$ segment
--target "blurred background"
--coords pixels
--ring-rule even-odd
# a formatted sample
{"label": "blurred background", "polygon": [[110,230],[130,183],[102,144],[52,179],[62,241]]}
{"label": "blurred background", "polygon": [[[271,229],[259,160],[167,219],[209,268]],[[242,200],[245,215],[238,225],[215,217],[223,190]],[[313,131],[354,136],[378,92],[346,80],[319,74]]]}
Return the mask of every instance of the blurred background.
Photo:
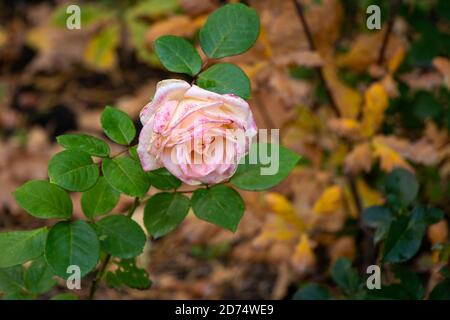
{"label": "blurred background", "polygon": [[[245,54],[227,59],[239,65],[251,79],[252,89],[250,104],[260,128],[279,128],[283,144],[304,156],[300,164],[286,181],[267,193],[241,192],[247,203],[246,213],[235,234],[189,216],[178,229],[161,239],[149,242],[143,255],[138,258],[139,265],[147,269],[154,284],[149,290],[99,288],[98,297],[109,299],[290,299],[300,284],[319,283],[339,295],[336,285],[330,280],[330,268],[339,257],[347,257],[363,276],[366,266],[377,262],[377,250],[372,243],[373,233],[359,226],[363,209],[386,202],[382,179],[397,166],[416,174],[420,187],[418,201],[442,209],[446,214],[446,219],[430,227],[418,254],[406,265],[431,286],[442,263],[436,256],[436,245],[448,242],[447,219],[450,212],[450,112],[449,99],[450,77],[450,2],[446,0],[361,1],[345,0],[299,0],[308,30],[292,0],[253,0],[244,2],[257,10],[261,20],[261,34],[255,46]],[[46,223],[25,214],[14,201],[11,192],[28,179],[47,179],[47,162],[53,154],[61,150],[54,138],[62,133],[79,132],[101,136],[100,115],[105,105],[115,106],[132,116],[139,130],[138,112],[153,96],[157,82],[163,79],[184,77],[164,71],[153,51],[153,42],[160,36],[170,34],[186,37],[198,46],[197,35],[208,14],[228,1],[213,0],[32,1],[17,0],[0,2],[0,231],[35,228]],[[374,3],[381,9],[381,30],[368,30],[366,8]],[[66,8],[73,3],[81,8],[81,29],[68,30]],[[121,212],[131,206],[132,198],[123,197],[114,211]],[[80,194],[73,193],[75,216],[84,218],[79,203]],[[143,208],[139,208],[135,217],[142,224]],[[112,154],[120,147],[112,145]],[[64,291],[63,284],[54,291]]]}

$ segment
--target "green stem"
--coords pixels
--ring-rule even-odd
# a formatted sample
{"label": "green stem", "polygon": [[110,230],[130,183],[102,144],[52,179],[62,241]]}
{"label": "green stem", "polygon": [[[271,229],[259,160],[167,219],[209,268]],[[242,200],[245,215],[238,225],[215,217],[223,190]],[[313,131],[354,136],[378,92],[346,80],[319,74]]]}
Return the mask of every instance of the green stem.
{"label": "green stem", "polygon": [[[89,300],[93,300],[96,292],[97,291],[99,282],[102,280],[107,270],[108,265],[111,260],[112,256],[109,254],[107,254],[102,262],[100,267],[95,276],[91,284],[89,296]],[[127,216],[131,218],[135,212],[140,203],[140,199],[136,196],[132,205],[128,211]]]}

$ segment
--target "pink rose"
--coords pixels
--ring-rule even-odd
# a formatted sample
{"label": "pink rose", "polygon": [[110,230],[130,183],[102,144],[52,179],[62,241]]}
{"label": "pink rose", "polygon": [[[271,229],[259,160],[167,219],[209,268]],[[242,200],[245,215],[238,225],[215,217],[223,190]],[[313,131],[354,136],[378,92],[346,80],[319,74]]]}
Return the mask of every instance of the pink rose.
{"label": "pink rose", "polygon": [[258,132],[248,102],[232,94],[217,94],[180,80],[169,79],[158,83],[156,92],[153,100],[142,109],[140,116],[143,127],[139,137],[139,142],[137,150],[144,170],[149,171],[165,166],[170,172],[184,182],[191,185],[220,183],[233,175],[237,168],[238,162],[248,151],[251,140]]}

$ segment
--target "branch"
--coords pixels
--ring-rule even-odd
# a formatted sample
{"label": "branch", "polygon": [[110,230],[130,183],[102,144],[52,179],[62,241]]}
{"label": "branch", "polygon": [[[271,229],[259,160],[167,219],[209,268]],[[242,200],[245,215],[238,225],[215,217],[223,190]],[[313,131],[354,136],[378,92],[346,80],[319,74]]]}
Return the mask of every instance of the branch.
{"label": "branch", "polygon": [[[316,51],[316,47],[314,43],[313,37],[306,19],[304,13],[303,5],[296,0],[292,0],[296,8],[297,13],[304,31],[306,36],[310,51]],[[327,83],[325,79],[324,72],[322,67],[316,67],[315,69],[323,86],[324,86],[325,90],[330,102],[330,104],[333,110],[338,118],[340,116],[340,112],[332,93],[332,92]]]}
{"label": "branch", "polygon": [[391,0],[390,3],[390,11],[387,26],[387,28],[383,38],[382,45],[380,49],[378,57],[377,64],[381,66],[383,63],[388,45],[389,40],[391,32],[392,32],[394,22],[397,11],[401,3],[401,0]]}

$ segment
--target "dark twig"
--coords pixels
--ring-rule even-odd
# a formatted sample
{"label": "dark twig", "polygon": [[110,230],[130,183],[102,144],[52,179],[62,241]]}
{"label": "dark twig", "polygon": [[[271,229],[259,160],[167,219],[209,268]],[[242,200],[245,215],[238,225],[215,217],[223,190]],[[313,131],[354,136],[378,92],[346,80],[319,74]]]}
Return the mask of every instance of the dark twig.
{"label": "dark twig", "polygon": [[383,38],[382,44],[379,53],[377,63],[378,65],[382,65],[384,60],[386,51],[388,46],[390,35],[392,31],[397,11],[401,3],[401,0],[391,0],[390,3],[390,11],[388,20],[387,24],[387,28]]}
{"label": "dark twig", "polygon": [[[292,0],[296,8],[296,10],[308,42],[309,48],[312,51],[316,51],[316,47],[308,24],[304,12],[303,5],[296,0]],[[315,69],[330,101],[330,104],[333,110],[338,117],[340,116],[340,112],[333,95],[331,90],[328,85],[325,79],[324,72],[322,67],[316,67]]]}

